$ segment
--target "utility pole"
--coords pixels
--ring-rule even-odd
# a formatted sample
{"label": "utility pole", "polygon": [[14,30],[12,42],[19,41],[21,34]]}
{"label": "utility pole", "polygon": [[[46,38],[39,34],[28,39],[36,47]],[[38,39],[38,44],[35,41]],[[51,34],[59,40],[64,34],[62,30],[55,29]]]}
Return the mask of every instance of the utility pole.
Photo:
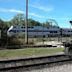
{"label": "utility pole", "polygon": [[28,0],[26,0],[26,12],[25,23],[25,43],[28,44]]}

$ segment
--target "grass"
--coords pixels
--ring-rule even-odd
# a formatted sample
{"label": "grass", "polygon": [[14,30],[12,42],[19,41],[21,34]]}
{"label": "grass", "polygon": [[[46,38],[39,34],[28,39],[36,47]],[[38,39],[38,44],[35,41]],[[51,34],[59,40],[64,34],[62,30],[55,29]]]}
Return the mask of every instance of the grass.
{"label": "grass", "polygon": [[3,58],[1,59],[6,58],[10,58],[21,57],[34,56],[43,56],[41,55],[45,56],[43,55],[49,55],[54,54],[59,52],[63,52],[64,48],[51,48],[53,49],[47,48],[24,48],[26,49],[22,49],[8,50],[0,50],[0,59]]}

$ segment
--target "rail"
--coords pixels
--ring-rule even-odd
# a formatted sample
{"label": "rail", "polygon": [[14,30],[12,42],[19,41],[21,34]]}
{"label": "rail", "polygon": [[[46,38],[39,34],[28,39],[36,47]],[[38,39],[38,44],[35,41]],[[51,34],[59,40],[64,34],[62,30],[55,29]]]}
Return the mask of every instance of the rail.
{"label": "rail", "polygon": [[47,56],[40,57],[26,58],[19,59],[7,60],[1,60],[0,63],[0,71],[15,70],[13,69],[26,68],[36,66],[48,64],[60,62],[68,61],[72,60],[72,59],[67,56],[63,54],[59,55]]}

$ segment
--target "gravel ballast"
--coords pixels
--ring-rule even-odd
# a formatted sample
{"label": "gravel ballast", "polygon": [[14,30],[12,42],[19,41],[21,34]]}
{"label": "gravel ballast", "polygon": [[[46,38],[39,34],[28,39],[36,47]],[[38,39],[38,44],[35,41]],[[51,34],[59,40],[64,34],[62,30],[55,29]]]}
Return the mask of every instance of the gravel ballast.
{"label": "gravel ballast", "polygon": [[46,65],[45,66],[41,68],[41,67],[37,69],[33,69],[28,71],[21,71],[24,72],[72,72],[72,61],[68,62],[60,63],[56,64]]}

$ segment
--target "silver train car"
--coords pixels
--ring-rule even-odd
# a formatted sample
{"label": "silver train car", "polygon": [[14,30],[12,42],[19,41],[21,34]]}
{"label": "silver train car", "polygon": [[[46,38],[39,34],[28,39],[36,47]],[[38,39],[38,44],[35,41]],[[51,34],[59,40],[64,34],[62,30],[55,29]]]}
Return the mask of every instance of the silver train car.
{"label": "silver train car", "polygon": [[[43,37],[54,36],[58,36],[60,33],[60,29],[58,28],[53,28],[55,27],[51,28],[53,27],[48,27],[38,26],[34,26],[32,27],[28,27],[28,37]],[[25,33],[25,27],[23,26],[12,26],[8,29],[7,34],[9,36],[13,36],[20,35],[24,35]]]}
{"label": "silver train car", "polygon": [[[64,28],[54,27],[48,27],[38,26],[34,26],[32,27],[28,27],[28,37],[50,37],[48,36],[53,37],[55,37],[60,35],[65,36],[72,36],[72,29],[68,28]],[[22,36],[20,35],[25,35],[25,27],[23,26],[16,25],[18,26],[12,26],[8,29],[7,34],[7,35],[11,37],[11,36],[15,36],[19,35]]]}

